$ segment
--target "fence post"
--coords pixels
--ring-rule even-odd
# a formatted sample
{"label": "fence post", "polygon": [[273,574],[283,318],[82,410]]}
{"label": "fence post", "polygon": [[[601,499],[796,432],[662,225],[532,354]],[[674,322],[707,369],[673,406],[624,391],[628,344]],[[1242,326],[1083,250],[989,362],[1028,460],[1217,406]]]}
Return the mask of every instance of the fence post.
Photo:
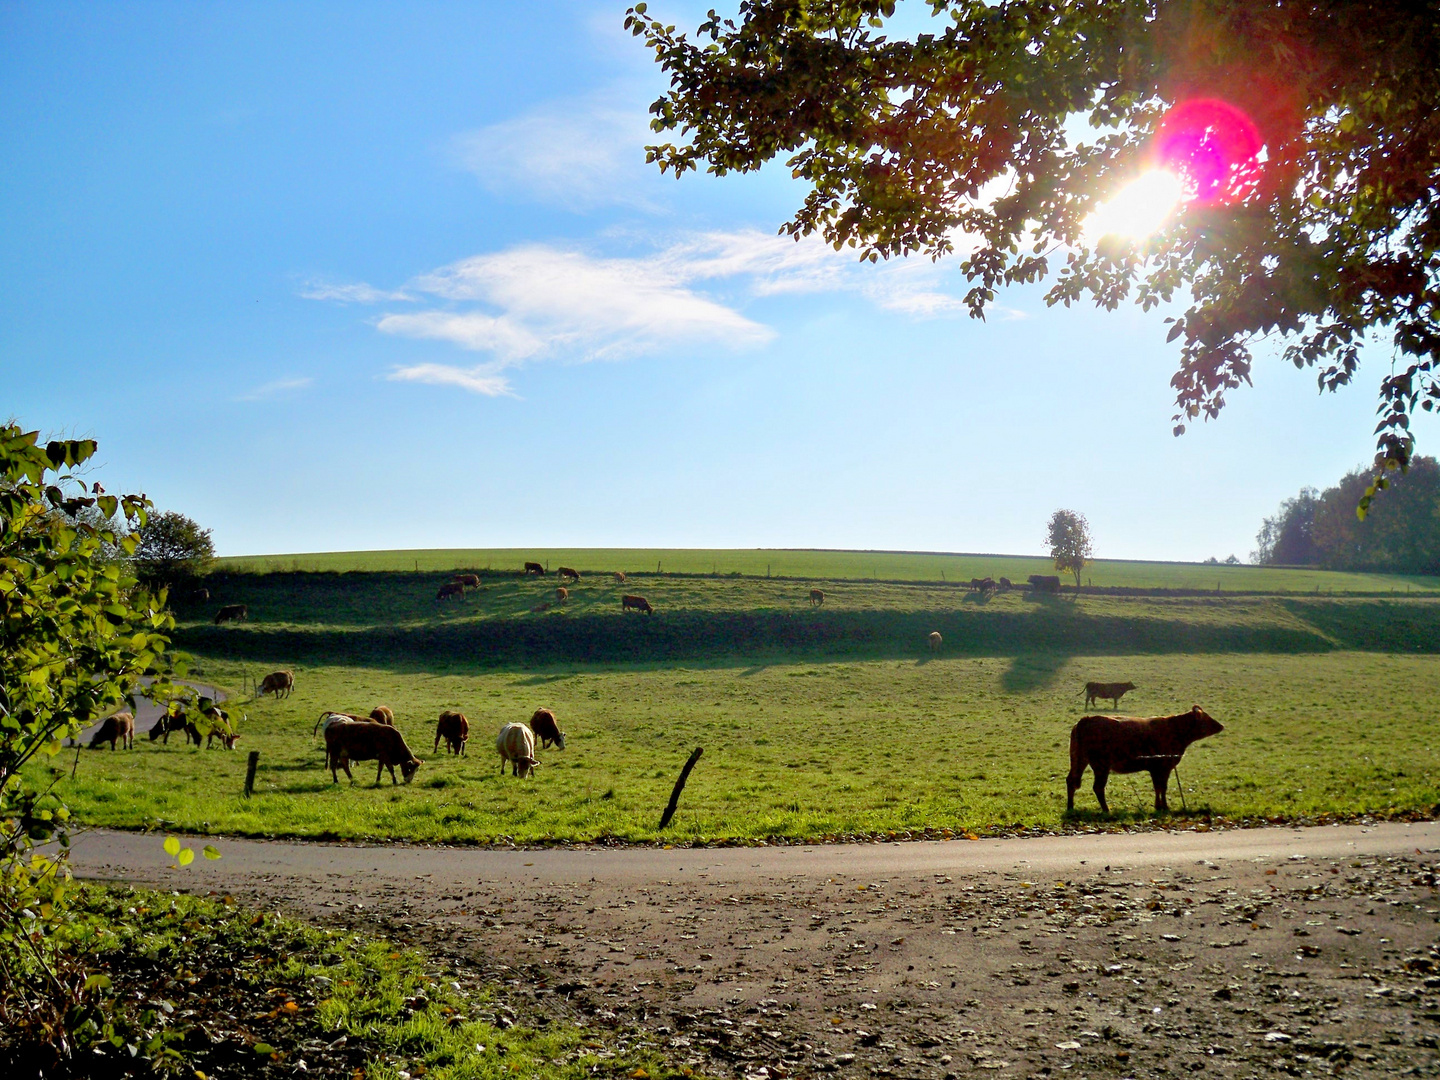
{"label": "fence post", "polygon": [[703,748],[697,747],[692,753],[683,768],[674,786],[670,799],[659,824],[657,831],[665,829],[670,822],[677,808],[678,802],[688,778],[693,768],[703,752]]}
{"label": "fence post", "polygon": [[259,756],[259,751],[251,750],[248,755],[244,792],[246,798],[252,797]]}

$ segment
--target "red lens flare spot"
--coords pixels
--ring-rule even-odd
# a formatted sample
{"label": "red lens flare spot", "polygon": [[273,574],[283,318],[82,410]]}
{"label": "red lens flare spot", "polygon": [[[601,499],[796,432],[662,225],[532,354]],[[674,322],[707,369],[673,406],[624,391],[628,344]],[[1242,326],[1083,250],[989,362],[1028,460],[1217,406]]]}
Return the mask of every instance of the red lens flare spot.
{"label": "red lens flare spot", "polygon": [[1207,204],[1239,202],[1250,194],[1258,184],[1262,165],[1260,158],[1264,145],[1258,127],[1243,110],[1223,100],[1204,98],[1182,102],[1173,107],[1162,120],[1156,142],[1157,157],[1160,165],[1183,179],[1186,187],[1185,201]]}

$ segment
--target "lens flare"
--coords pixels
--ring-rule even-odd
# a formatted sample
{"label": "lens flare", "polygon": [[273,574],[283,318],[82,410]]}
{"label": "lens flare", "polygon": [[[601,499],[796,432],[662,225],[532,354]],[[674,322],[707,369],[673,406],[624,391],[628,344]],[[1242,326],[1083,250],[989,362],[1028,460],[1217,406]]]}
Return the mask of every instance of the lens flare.
{"label": "lens flare", "polygon": [[1158,165],[1183,178],[1187,188],[1185,201],[1206,204],[1241,202],[1259,183],[1264,145],[1257,126],[1243,110],[1222,100],[1204,97],[1179,103],[1170,110],[1162,121],[1156,139],[1155,154]]}
{"label": "lens flare", "polygon": [[1179,175],[1166,169],[1155,169],[1142,174],[1092,213],[1084,224],[1084,235],[1092,244],[1108,236],[1138,241],[1159,230],[1187,194],[1187,185]]}

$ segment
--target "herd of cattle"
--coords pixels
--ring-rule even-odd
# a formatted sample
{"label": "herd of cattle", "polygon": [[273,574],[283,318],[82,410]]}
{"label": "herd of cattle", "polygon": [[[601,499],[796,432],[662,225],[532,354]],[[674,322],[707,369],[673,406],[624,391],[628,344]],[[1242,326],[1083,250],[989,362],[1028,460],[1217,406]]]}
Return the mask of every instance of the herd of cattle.
{"label": "herd of cattle", "polygon": [[[478,589],[482,586],[479,576],[472,573],[454,575],[451,580],[441,585],[436,595],[437,601],[464,596],[467,589]],[[643,596],[626,594],[621,597],[621,613],[633,610],[649,615],[654,613],[652,607]],[[562,566],[557,569],[557,577],[560,582],[578,583],[582,575],[575,569]],[[521,576],[546,576],[548,572],[540,563],[526,561]],[[555,602],[563,605],[570,597],[569,589],[562,584],[555,591]],[[530,609],[535,613],[547,611],[553,606],[552,602],[543,602]],[[617,584],[626,583],[626,574],[617,570],[612,576]]]}

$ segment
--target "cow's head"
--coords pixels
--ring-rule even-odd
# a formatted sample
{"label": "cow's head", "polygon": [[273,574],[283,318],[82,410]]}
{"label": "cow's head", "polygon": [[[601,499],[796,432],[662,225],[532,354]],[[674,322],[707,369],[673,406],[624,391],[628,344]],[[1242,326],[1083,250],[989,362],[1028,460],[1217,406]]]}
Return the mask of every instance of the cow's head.
{"label": "cow's head", "polygon": [[406,784],[410,783],[418,769],[424,762],[420,759],[413,757],[405,762],[401,763],[401,767],[403,779]]}
{"label": "cow's head", "polygon": [[[1115,688],[1119,691],[1127,693],[1136,689],[1136,685],[1132,682],[1119,683]],[[1194,707],[1197,711],[1199,706]]]}
{"label": "cow's head", "polygon": [[529,775],[533,775],[535,768],[542,764],[539,760],[532,757],[516,758],[515,762],[518,767],[518,775],[522,777]]}
{"label": "cow's head", "polygon": [[1192,741],[1209,737],[1224,730],[1224,726],[1211,717],[1198,705],[1193,705],[1190,714],[1192,720],[1191,729],[1191,735]]}
{"label": "cow's head", "polygon": [[565,734],[557,729],[555,740],[556,746],[563,751],[566,747]]}

